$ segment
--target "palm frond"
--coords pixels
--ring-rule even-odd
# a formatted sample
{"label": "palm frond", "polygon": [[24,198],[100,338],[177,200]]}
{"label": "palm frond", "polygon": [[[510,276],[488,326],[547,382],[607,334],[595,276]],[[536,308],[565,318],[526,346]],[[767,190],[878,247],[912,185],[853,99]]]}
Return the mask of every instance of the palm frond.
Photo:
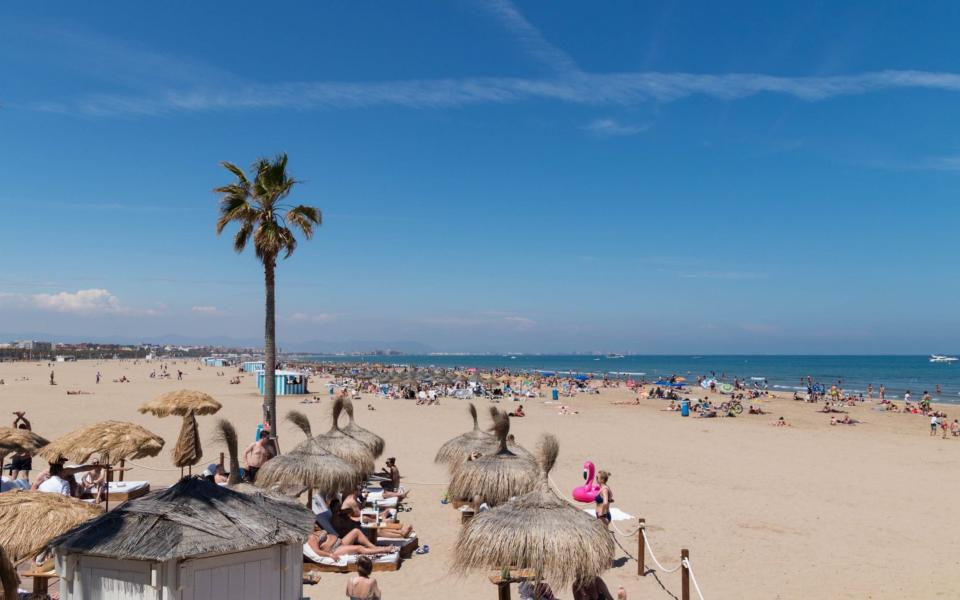
{"label": "palm frond", "polygon": [[322,222],[322,216],[319,208],[303,205],[299,205],[290,209],[286,214],[287,221],[302,231],[305,237],[309,239],[312,237],[315,226],[319,226]]}
{"label": "palm frond", "polygon": [[234,164],[227,161],[222,161],[221,164],[222,166],[233,173],[241,184],[247,184],[249,183],[243,170]]}

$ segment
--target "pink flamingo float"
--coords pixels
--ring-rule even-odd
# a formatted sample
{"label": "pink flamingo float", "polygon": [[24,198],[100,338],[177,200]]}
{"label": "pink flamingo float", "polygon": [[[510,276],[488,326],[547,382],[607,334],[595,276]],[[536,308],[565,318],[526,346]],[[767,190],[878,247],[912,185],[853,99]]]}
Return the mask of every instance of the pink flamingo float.
{"label": "pink flamingo float", "polygon": [[583,476],[585,480],[585,484],[574,489],[572,493],[573,498],[578,502],[589,503],[594,502],[597,495],[600,491],[600,485],[595,482],[595,465],[590,461],[586,461],[584,464]]}

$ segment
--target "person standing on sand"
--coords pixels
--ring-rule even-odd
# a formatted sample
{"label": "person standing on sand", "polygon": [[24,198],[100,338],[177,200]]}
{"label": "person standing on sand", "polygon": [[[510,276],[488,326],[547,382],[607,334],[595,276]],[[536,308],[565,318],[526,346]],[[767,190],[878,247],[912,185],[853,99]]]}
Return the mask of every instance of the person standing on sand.
{"label": "person standing on sand", "polygon": [[97,371],[96,376],[96,384],[99,384],[101,379],[101,375],[100,371]]}
{"label": "person standing on sand", "polygon": [[880,384],[879,389],[879,397],[881,401],[885,401],[885,388],[883,384]]}
{"label": "person standing on sand", "polygon": [[930,423],[930,436],[936,436],[939,421],[938,417],[934,414],[931,418]]}
{"label": "person standing on sand", "polygon": [[872,384],[868,384],[867,389],[867,394],[869,399],[873,399],[873,388]]}
{"label": "person standing on sand", "polygon": [[246,478],[251,483],[255,481],[257,472],[267,461],[273,458],[276,454],[270,433],[265,433],[261,438],[248,446],[244,453],[244,459],[246,466]]}

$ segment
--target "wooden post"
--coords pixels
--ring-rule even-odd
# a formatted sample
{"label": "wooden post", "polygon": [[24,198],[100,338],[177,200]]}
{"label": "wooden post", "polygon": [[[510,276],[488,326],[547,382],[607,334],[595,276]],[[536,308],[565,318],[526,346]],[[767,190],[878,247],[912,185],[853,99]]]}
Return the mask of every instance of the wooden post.
{"label": "wooden post", "polygon": [[502,582],[498,584],[498,600],[511,600],[511,596],[510,581],[508,580]]}
{"label": "wooden post", "polygon": [[306,507],[312,511],[313,488],[308,488],[307,492],[307,496]]}
{"label": "wooden post", "polygon": [[[682,585],[681,592],[681,600],[689,600],[690,596],[689,583],[689,570],[684,563],[681,569],[682,580],[681,581]],[[681,561],[685,561],[689,558],[689,553],[688,549],[681,549]]]}
{"label": "wooden post", "polygon": [[118,481],[123,482],[124,480],[124,473],[125,463],[125,459],[121,459],[119,465],[120,465],[120,469],[118,477]]}
{"label": "wooden post", "polygon": [[104,495],[105,508],[105,512],[109,512],[109,498],[110,484],[113,479],[113,472],[112,465],[108,464],[106,467],[106,491]]}
{"label": "wooden post", "polygon": [[220,467],[224,467],[224,464],[225,456],[223,452],[222,451],[219,455],[219,463]]}
{"label": "wooden post", "polygon": [[637,574],[640,576],[645,576],[645,518],[639,518],[638,543],[638,551],[637,556],[638,570]]}

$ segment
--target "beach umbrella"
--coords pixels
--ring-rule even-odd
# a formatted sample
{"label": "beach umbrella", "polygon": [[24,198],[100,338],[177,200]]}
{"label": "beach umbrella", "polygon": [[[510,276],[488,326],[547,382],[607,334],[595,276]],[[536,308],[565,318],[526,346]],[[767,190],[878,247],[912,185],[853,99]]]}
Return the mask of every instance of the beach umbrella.
{"label": "beach umbrella", "polygon": [[498,444],[497,452],[490,454],[486,454],[474,460],[464,462],[455,469],[448,490],[453,498],[460,501],[472,501],[476,495],[484,502],[492,506],[501,504],[513,497],[529,492],[538,480],[539,468],[533,460],[510,451],[507,446],[507,438],[510,424],[509,419],[504,413],[497,413],[494,428]]}
{"label": "beach umbrella", "polygon": [[94,454],[107,464],[114,464],[122,459],[135,459],[157,456],[163,448],[164,440],[159,436],[134,423],[110,420],[96,423],[77,429],[61,437],[40,449],[37,454],[50,462],[55,462],[62,458],[79,463],[86,463]]}
{"label": "beach umbrella", "polygon": [[265,463],[257,473],[256,486],[263,488],[278,488],[282,490],[317,490],[324,496],[355,490],[363,480],[363,475],[355,467],[326,450],[312,437],[299,444],[286,454],[271,459]]}
{"label": "beach umbrella", "polygon": [[374,456],[365,445],[339,428],[338,420],[344,409],[344,402],[343,398],[337,398],[333,404],[331,416],[332,421],[331,429],[326,433],[314,437],[317,443],[332,454],[342,459],[359,471],[365,477],[374,471]]}
{"label": "beach umbrella", "polygon": [[229,466],[227,486],[236,491],[248,494],[260,494],[276,499],[292,502],[293,499],[276,490],[259,488],[250,483],[242,481],[240,475],[241,470],[239,462],[238,445],[238,437],[233,424],[224,419],[220,419],[216,425],[213,441],[226,446],[229,462]]}
{"label": "beach umbrella", "polygon": [[370,451],[374,458],[378,458],[382,455],[385,445],[384,439],[378,435],[356,424],[355,419],[353,402],[349,399],[344,399],[344,407],[349,419],[349,423],[343,429],[343,431],[366,446]]}
{"label": "beach umbrella", "polygon": [[149,413],[161,418],[172,415],[181,416],[183,421],[177,442],[172,452],[174,465],[181,468],[190,467],[200,462],[202,456],[202,452],[196,415],[207,415],[214,414],[220,410],[222,405],[211,396],[202,392],[184,389],[170,392],[163,394],[154,400],[139,407],[138,411],[142,414]]}
{"label": "beach umbrella", "polygon": [[[513,435],[508,435],[507,442],[507,447],[509,451],[519,456],[535,460],[535,457],[527,449],[516,443]],[[499,443],[495,437],[490,437],[488,442],[486,448],[481,450],[481,454],[493,454],[497,452],[499,448]],[[505,414],[494,406],[490,406],[490,415],[495,427],[498,415]]]}
{"label": "beach umbrella", "polygon": [[466,460],[474,452],[489,453],[492,444],[496,444],[496,439],[479,428],[476,409],[473,403],[469,403],[469,410],[473,423],[473,429],[467,432],[449,440],[442,445],[435,456],[435,462],[447,465],[451,472]]}
{"label": "beach umbrella", "polygon": [[200,416],[213,414],[219,411],[222,407],[221,403],[217,401],[211,396],[202,392],[184,389],[165,393],[153,400],[140,406],[138,410],[141,414],[149,413],[162,418],[172,415],[184,417],[191,413]]}
{"label": "beach umbrella", "polygon": [[10,427],[0,427],[0,456],[10,453],[21,453],[34,454],[41,448],[50,442],[30,430]]}
{"label": "beach umbrella", "polygon": [[95,506],[71,497],[51,493],[23,490],[15,490],[0,494],[0,547],[4,548],[12,561],[35,555],[44,549],[50,540],[75,527],[102,514],[102,510]]}
{"label": "beach umbrella", "polygon": [[17,574],[16,569],[8,557],[2,546],[0,546],[0,593],[0,597],[4,600],[16,600],[18,597],[18,592],[19,578]]}
{"label": "beach umbrella", "polygon": [[548,478],[558,455],[558,443],[554,436],[546,434],[540,445],[541,472],[532,490],[487,511],[479,513],[460,531],[455,548],[454,566],[461,571],[515,568],[532,570],[537,580],[547,580],[557,589],[568,587],[576,581],[590,581],[611,567],[614,556],[613,538],[602,522],[570,504],[553,491]]}
{"label": "beach umbrella", "polygon": [[184,421],[175,446],[172,451],[173,462],[175,466],[182,468],[187,467],[191,467],[199,463],[202,457],[202,450],[197,422],[192,412],[184,417]]}

